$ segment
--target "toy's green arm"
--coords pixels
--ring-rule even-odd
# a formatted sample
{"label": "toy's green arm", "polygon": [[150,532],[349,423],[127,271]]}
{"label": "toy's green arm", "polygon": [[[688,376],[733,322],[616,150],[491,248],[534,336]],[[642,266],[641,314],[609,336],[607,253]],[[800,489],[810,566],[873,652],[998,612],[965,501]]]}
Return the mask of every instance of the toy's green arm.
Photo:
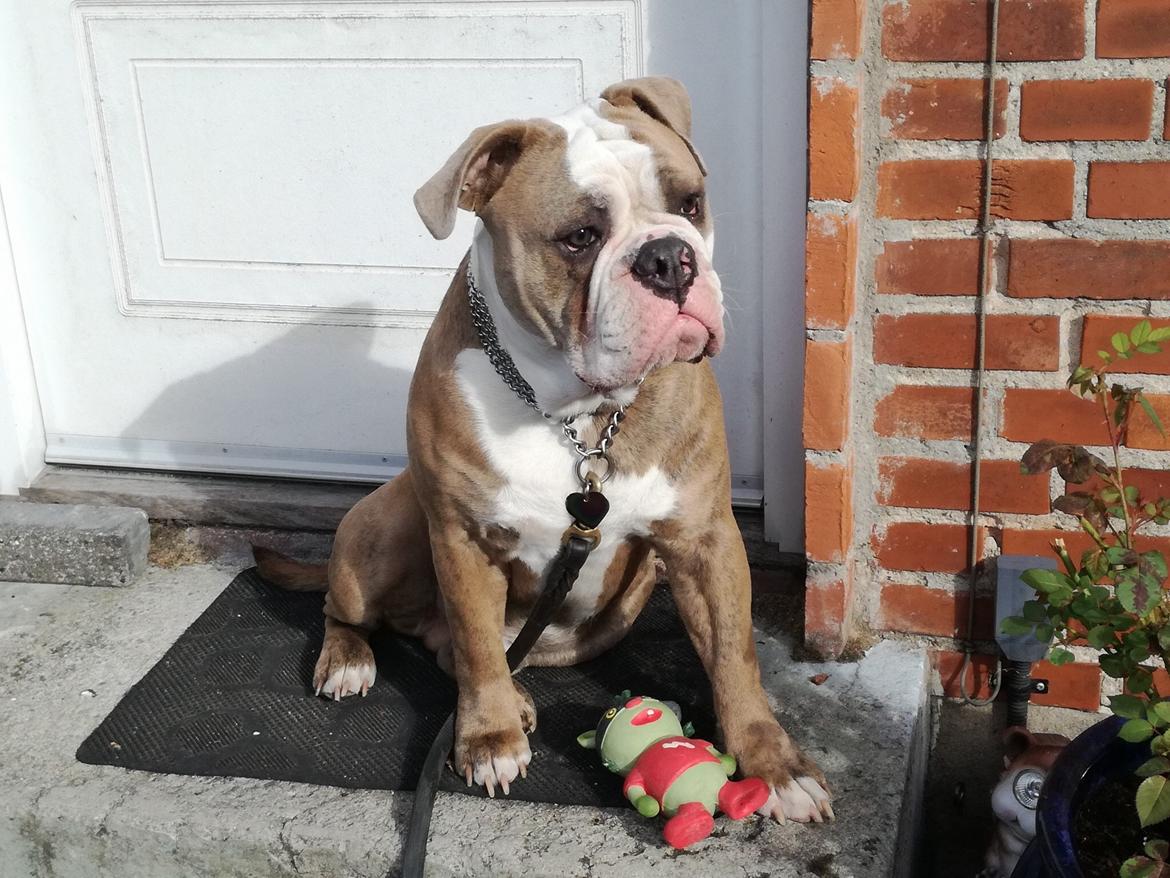
{"label": "toy's green arm", "polygon": [[719,760],[726,775],[729,777],[736,771],[737,763],[735,757],[729,754],[722,754],[713,745],[708,747],[708,752]]}
{"label": "toy's green arm", "polygon": [[645,789],[638,785],[632,785],[627,789],[625,794],[627,798],[634,806],[643,817],[653,817],[658,815],[661,807],[658,801],[652,797],[646,794]]}

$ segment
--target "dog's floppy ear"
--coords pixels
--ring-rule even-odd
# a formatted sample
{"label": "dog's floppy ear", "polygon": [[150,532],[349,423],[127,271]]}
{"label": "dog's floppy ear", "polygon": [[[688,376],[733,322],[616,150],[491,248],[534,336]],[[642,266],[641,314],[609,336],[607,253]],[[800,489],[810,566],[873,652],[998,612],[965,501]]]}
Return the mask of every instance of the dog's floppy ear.
{"label": "dog's floppy ear", "polygon": [[548,132],[538,124],[519,120],[510,120],[476,128],[435,175],[416,191],[414,201],[417,212],[432,235],[437,239],[446,239],[453,230],[458,208],[479,212],[496,192],[525,149]]}
{"label": "dog's floppy ear", "polygon": [[671,129],[682,139],[694,158],[702,174],[707,175],[705,164],[691,141],[691,102],[685,86],[678,80],[667,77],[646,77],[622,81],[610,86],[600,96],[614,106],[632,106]]}

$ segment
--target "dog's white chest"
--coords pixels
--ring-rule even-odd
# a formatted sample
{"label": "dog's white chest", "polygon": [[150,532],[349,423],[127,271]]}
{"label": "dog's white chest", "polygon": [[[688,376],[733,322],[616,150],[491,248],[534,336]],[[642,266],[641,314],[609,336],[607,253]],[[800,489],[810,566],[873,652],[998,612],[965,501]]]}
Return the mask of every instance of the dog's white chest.
{"label": "dog's white chest", "polygon": [[[504,482],[496,494],[489,514],[492,522],[519,535],[512,556],[540,575],[558,550],[562,534],[570,522],[564,498],[581,489],[573,471],[577,456],[557,423],[536,418],[495,373],[482,350],[468,349],[458,354],[457,368],[460,385],[473,417],[472,428],[488,460]],[[638,475],[617,472],[604,486],[611,508],[602,525],[603,541],[588,559],[568,601],[582,619],[596,611],[606,571],[618,547],[627,537],[650,534],[651,523],[670,517],[676,506],[676,490],[659,468],[653,467]]]}

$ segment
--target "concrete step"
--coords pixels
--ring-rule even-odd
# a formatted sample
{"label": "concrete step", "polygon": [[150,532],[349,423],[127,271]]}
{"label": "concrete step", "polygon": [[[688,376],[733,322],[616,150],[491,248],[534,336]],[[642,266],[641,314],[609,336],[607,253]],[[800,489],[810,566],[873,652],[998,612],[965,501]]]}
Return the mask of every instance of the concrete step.
{"label": "concrete step", "polygon": [[[234,568],[198,565],[166,570],[152,567],[131,589],[96,589],[30,584],[0,584],[0,672],[9,682],[0,714],[0,876],[159,878],[199,876],[300,876],[381,878],[397,864],[412,795],[251,780],[159,775],[76,763],[75,748],[233,577]],[[836,796],[837,823],[822,826],[778,825],[754,817],[740,824],[722,820],[716,836],[681,854],[662,845],[657,822],[640,819],[632,809],[600,810],[483,800],[441,793],[433,820],[429,875],[622,876],[716,875],[825,876],[868,878],[909,875],[916,845],[926,752],[927,663],[922,651],[892,642],[880,643],[852,665],[792,663],[791,645],[767,628],[757,629],[764,683],[791,734],[824,766]],[[809,679],[820,673],[829,675],[819,686]]]}

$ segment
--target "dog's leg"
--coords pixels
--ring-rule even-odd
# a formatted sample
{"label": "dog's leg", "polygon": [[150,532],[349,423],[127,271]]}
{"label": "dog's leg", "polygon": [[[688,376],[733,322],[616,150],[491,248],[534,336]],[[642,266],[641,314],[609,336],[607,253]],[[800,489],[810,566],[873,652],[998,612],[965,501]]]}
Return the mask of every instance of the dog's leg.
{"label": "dog's leg", "polygon": [[314,675],[314,686],[318,693],[336,700],[354,694],[365,695],[375,679],[375,660],[367,642],[370,633],[383,625],[408,636],[422,636],[432,650],[441,647],[441,609],[437,604],[433,570],[430,558],[426,520],[414,492],[410,470],[404,472],[357,503],[344,518],[338,528],[328,568],[328,590],[325,603],[325,638]]}
{"label": "dog's leg", "polygon": [[502,642],[508,582],[502,569],[491,563],[481,547],[457,524],[432,523],[431,535],[432,555],[451,635],[455,675],[458,686],[454,757],[455,768],[469,783],[482,784],[493,797],[497,786],[506,794],[515,778],[526,773],[531,754],[523,725],[536,723],[530,704],[521,696],[509,673]]}
{"label": "dog's leg", "polygon": [[770,795],[760,812],[781,821],[819,822],[834,815],[823,773],[791,740],[774,717],[761,683],[751,623],[750,573],[741,535],[731,514],[729,498],[706,516],[690,515],[663,528],[655,544],[666,566],[676,605],[710,679],[717,716],[723,731],[726,751],[734,755],[744,776],[759,776],[769,785]]}

